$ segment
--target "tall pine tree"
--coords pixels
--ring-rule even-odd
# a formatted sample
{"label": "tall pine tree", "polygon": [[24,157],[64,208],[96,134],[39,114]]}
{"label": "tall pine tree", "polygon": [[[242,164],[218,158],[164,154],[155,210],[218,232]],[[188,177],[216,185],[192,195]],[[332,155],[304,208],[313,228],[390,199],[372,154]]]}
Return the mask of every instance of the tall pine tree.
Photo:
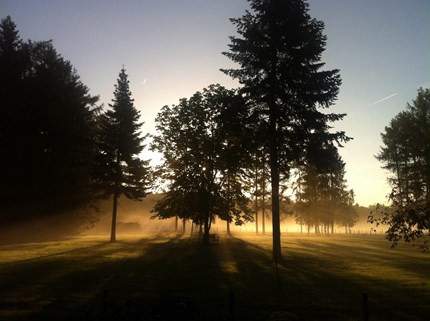
{"label": "tall pine tree", "polygon": [[111,104],[109,105],[111,109],[106,111],[101,117],[100,122],[100,134],[98,143],[100,152],[95,170],[96,183],[98,188],[101,192],[103,197],[113,197],[111,237],[111,242],[116,242],[116,226],[118,198],[123,195],[132,200],[141,200],[146,196],[149,183],[149,161],[140,159],[139,155],[145,147],[143,143],[146,137],[141,136],[140,128],[143,123],[139,123],[140,113],[134,105],[134,101],[131,97],[131,92],[129,88],[129,80],[124,68],[122,68],[115,86],[114,97]]}
{"label": "tall pine tree", "polygon": [[251,102],[252,110],[259,122],[259,127],[264,131],[265,143],[269,151],[269,161],[271,174],[273,241],[273,256],[275,260],[281,257],[280,224],[280,180],[289,177],[290,168],[300,159],[311,136],[320,136],[320,141],[348,140],[344,133],[329,134],[327,122],[341,120],[345,115],[321,113],[317,107],[327,108],[335,101],[341,81],[338,70],[324,71],[320,69],[325,65],[320,62],[326,43],[326,38],[323,34],[324,23],[310,17],[308,4],[302,0],[249,0],[252,11],[248,11],[241,18],[231,19],[232,23],[236,26],[239,37],[231,37],[230,51],[223,54],[239,65],[238,69],[222,70],[227,74],[236,79],[243,85],[242,92]]}

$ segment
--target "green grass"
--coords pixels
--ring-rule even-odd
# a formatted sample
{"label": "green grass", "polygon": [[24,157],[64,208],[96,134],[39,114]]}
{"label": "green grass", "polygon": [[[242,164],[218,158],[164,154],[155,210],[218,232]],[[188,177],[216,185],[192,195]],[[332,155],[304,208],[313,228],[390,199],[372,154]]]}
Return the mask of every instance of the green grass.
{"label": "green grass", "polygon": [[315,236],[283,234],[283,259],[276,267],[271,258],[271,237],[248,234],[238,234],[231,238],[222,235],[219,244],[204,245],[188,236],[165,235],[125,236],[115,243],[106,242],[108,237],[92,237],[72,238],[65,241],[0,246],[0,320],[176,320],[266,320],[274,311],[286,311],[300,320],[363,320],[362,293],[368,293],[370,320],[427,320],[430,313],[430,256],[406,245],[391,250],[389,243],[380,236]]}

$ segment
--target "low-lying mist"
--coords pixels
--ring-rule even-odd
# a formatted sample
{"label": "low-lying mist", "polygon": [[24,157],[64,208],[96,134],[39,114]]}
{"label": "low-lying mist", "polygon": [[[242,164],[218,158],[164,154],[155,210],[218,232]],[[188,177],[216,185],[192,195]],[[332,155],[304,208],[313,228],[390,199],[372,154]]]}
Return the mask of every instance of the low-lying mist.
{"label": "low-lying mist", "polygon": [[[60,240],[68,237],[80,235],[109,235],[111,230],[112,214],[112,200],[102,200],[93,208],[88,208],[80,212],[57,214],[53,216],[37,218],[33,218],[6,226],[0,227],[0,244],[28,242],[36,242],[52,240]],[[158,194],[150,194],[142,201],[133,201],[123,197],[119,198],[117,214],[117,236],[128,234],[135,235],[141,235],[149,233],[177,232],[183,232],[184,226],[180,219],[177,223],[175,218],[165,220],[151,219],[151,211],[156,203],[163,196]],[[367,223],[368,211],[364,207],[358,221],[351,229],[351,234],[383,234],[387,227],[381,226],[374,231],[375,226]],[[308,233],[307,226],[296,225],[294,216],[290,216],[281,221],[281,233]],[[235,232],[256,232],[256,222],[249,222],[241,226],[230,225],[230,231]],[[223,233],[227,231],[227,222],[217,219],[212,224],[211,232],[216,233]],[[265,218],[264,232],[271,233],[272,229],[270,215]],[[197,232],[199,227],[193,227],[188,220],[185,224],[185,233]],[[334,234],[346,233],[345,227],[335,225]],[[263,233],[263,229],[261,213],[259,213],[258,233]],[[312,227],[308,232],[314,234],[316,228]],[[323,232],[322,227],[319,232]]]}

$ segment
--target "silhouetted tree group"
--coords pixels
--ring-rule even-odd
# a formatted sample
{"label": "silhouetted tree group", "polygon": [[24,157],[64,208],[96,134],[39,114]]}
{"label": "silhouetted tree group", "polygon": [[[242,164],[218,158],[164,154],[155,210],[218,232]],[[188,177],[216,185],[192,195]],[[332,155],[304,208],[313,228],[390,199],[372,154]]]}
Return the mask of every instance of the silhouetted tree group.
{"label": "silhouetted tree group", "polygon": [[[304,165],[298,168],[295,189],[296,200],[295,205],[295,211],[296,223],[307,226],[307,233],[313,226],[316,233],[323,232],[326,234],[333,233],[335,224],[345,227],[346,233],[350,233],[351,226],[354,226],[358,218],[358,214],[354,211],[354,194],[353,190],[348,190],[344,176],[345,172],[345,164],[341,159],[336,149],[331,146],[326,149],[317,162]],[[323,230],[319,231],[321,225]]]}
{"label": "silhouetted tree group", "polygon": [[147,185],[148,170],[146,162],[140,160],[137,155],[143,148],[142,142],[143,138],[139,136],[139,114],[133,106],[124,69],[121,70],[111,110],[105,112],[97,105],[98,97],[89,95],[89,90],[80,80],[75,69],[57,53],[51,41],[35,42],[21,40],[15,24],[9,16],[0,21],[0,96],[1,110],[0,125],[1,163],[2,177],[0,190],[1,208],[1,226],[27,219],[68,213],[72,214],[85,213],[84,221],[90,218],[91,211],[83,212],[100,196],[114,196],[114,202],[119,195],[124,194],[130,198],[139,199],[144,196]]}
{"label": "silhouetted tree group", "polygon": [[58,54],[50,41],[42,42],[22,41],[11,18],[6,16],[0,23],[0,92],[1,106],[0,129],[2,182],[0,189],[2,220],[13,221],[29,217],[54,214],[59,211],[68,211],[87,203],[91,197],[91,182],[92,160],[96,152],[95,138],[96,134],[96,116],[99,110],[97,106],[98,97],[91,96],[87,87],[83,85],[72,65]]}
{"label": "silhouetted tree group", "polygon": [[[226,221],[228,233],[232,222],[238,225],[255,219],[257,234],[260,226],[258,212],[262,213],[261,227],[264,233],[266,215],[272,215],[273,255],[275,260],[281,257],[280,215],[294,213],[298,224],[326,233],[333,232],[335,224],[342,225],[347,232],[357,221],[353,190],[347,190],[344,165],[337,148],[351,139],[342,132],[333,131],[329,124],[343,119],[345,115],[324,111],[336,101],[341,81],[339,70],[324,70],[321,58],[326,46],[324,23],[311,17],[305,0],[248,0],[251,8],[242,17],[230,19],[237,29],[237,35],[230,37],[229,51],[222,53],[237,64],[237,68],[220,70],[240,82],[241,87],[232,91],[219,85],[212,85],[170,107],[164,105],[156,119],[156,131],[150,148],[163,154],[163,162],[155,170],[154,175],[167,190],[154,209],[154,218],[175,218],[199,224],[207,243],[212,222],[217,218]],[[114,98],[106,111],[98,103],[98,97],[91,95],[70,63],[58,54],[50,41],[33,42],[21,40],[15,24],[8,15],[0,24],[0,135],[2,180],[0,184],[1,226],[27,219],[66,213],[79,213],[100,198],[113,198],[111,240],[115,242],[118,199],[121,195],[136,200],[144,198],[149,190],[152,174],[147,161],[140,158],[146,136],[141,133],[140,113],[134,105],[126,71],[122,67],[115,87]],[[410,242],[428,233],[430,224],[429,202],[430,152],[430,94],[428,89],[420,89],[416,101],[392,120],[382,137],[384,145],[377,157],[392,174],[389,181],[393,188],[390,195],[391,207],[377,207],[383,216],[370,216],[369,221],[390,225],[386,236],[395,244],[402,238]],[[296,203],[284,192],[293,189]]]}
{"label": "silhouetted tree group", "polygon": [[428,240],[430,236],[430,116],[430,89],[419,88],[417,97],[412,104],[408,104],[406,109],[393,118],[389,125],[385,127],[385,132],[381,134],[384,145],[376,157],[391,174],[388,181],[392,188],[389,198],[392,204],[388,207],[380,205],[369,217],[369,221],[379,224],[385,224],[389,226],[386,235],[388,240],[392,241],[394,246],[402,239],[408,242],[419,240],[423,241],[420,246],[428,251]]}
{"label": "silhouetted tree group", "polygon": [[[164,106],[156,118],[157,134],[153,136],[152,149],[163,154],[163,163],[154,172],[168,189],[161,201],[156,204],[154,217],[162,218],[175,217],[201,224],[207,243],[211,225],[216,217],[226,221],[228,230],[231,223],[242,224],[255,216],[257,230],[259,209],[263,214],[263,231],[266,212],[271,207],[274,259],[281,258],[280,228],[281,212],[291,213],[291,201],[284,192],[292,183],[294,169],[299,172],[297,212],[299,221],[307,225],[323,223],[327,229],[339,221],[346,226],[354,222],[337,217],[354,202],[344,180],[344,165],[336,148],[350,139],[344,132],[332,132],[329,123],[343,119],[344,115],[324,112],[336,100],[341,82],[339,70],[324,70],[321,57],[326,45],[326,37],[323,33],[324,23],[310,17],[308,4],[301,0],[249,0],[251,8],[243,17],[231,19],[239,34],[230,38],[229,51],[222,53],[238,65],[237,69],[221,70],[240,82],[241,86],[238,90],[229,90],[219,85],[212,85],[173,106]],[[3,204],[10,216],[18,219],[24,215],[36,215],[83,207],[99,197],[113,197],[111,241],[115,240],[117,204],[120,195],[139,200],[145,196],[149,187],[150,170],[147,162],[139,158],[145,137],[140,134],[140,115],[134,105],[124,67],[120,72],[110,109],[104,111],[97,105],[98,97],[91,96],[70,63],[57,54],[51,42],[22,42],[11,19],[7,16],[0,24],[1,99],[2,103],[1,142],[6,152],[2,159],[5,180],[1,190]],[[310,219],[311,208],[320,207],[318,217]],[[15,206],[23,198],[25,206]],[[250,196],[254,197],[254,207],[250,202]]]}
{"label": "silhouetted tree group", "polygon": [[[154,208],[159,217],[169,217],[178,212],[183,218],[197,215],[196,220],[203,222],[207,235],[214,213],[230,222],[233,208],[239,208],[246,213],[234,195],[240,195],[240,184],[237,189],[230,182],[241,183],[247,171],[254,180],[255,212],[257,219],[259,194],[265,198],[265,167],[269,167],[271,190],[273,245],[273,255],[275,259],[281,257],[280,228],[281,182],[290,180],[291,169],[318,161],[318,156],[324,157],[323,150],[336,149],[335,144],[350,140],[343,132],[330,132],[328,123],[342,119],[346,115],[324,113],[317,108],[327,108],[335,101],[341,81],[338,70],[322,71],[321,55],[325,48],[326,38],[322,32],[325,24],[310,17],[307,3],[303,1],[250,0],[252,12],[247,12],[243,17],[230,20],[236,25],[239,37],[231,37],[230,51],[223,53],[239,65],[238,69],[222,70],[227,74],[238,80],[243,86],[230,96],[237,96],[243,106],[239,114],[234,108],[234,103],[226,104],[219,94],[220,87],[211,87],[202,93],[197,93],[189,100],[183,99],[178,106],[165,107],[157,118],[160,135],[155,138],[154,148],[164,153],[167,177],[171,184],[165,199]],[[225,139],[220,132],[222,126],[216,115],[230,128]],[[233,125],[226,124],[223,113],[233,120]],[[243,134],[235,136],[231,130],[238,127]]]}
{"label": "silhouetted tree group", "polygon": [[188,99],[181,99],[178,105],[164,106],[156,119],[158,135],[153,138],[152,149],[162,153],[165,161],[160,166],[158,173],[168,183],[168,190],[163,199],[153,208],[156,213],[155,217],[166,218],[178,216],[183,219],[190,219],[204,228],[204,236],[207,243],[211,224],[216,216],[230,223],[234,220],[236,224],[240,224],[251,219],[247,198],[243,193],[242,181],[244,164],[248,155],[241,145],[244,133],[240,130],[242,123],[241,118],[245,116],[245,107],[243,99],[232,90],[228,90],[219,85],[213,85],[198,92]]}
{"label": "silhouetted tree group", "polygon": [[[324,145],[333,146],[332,142],[349,140],[343,133],[329,133],[327,122],[342,119],[344,115],[325,114],[316,110],[319,106],[328,107],[336,98],[340,81],[338,71],[321,71],[320,58],[325,46],[326,37],[322,34],[323,23],[309,17],[307,4],[302,1],[250,1],[253,12],[231,21],[238,27],[239,37],[231,37],[230,51],[224,54],[240,65],[239,69],[223,70],[244,85],[236,92],[213,85],[190,98],[181,100],[177,106],[164,107],[157,118],[159,135],[154,137],[152,148],[164,154],[164,163],[159,172],[169,183],[169,190],[155,209],[158,217],[178,216],[202,224],[207,238],[215,214],[228,222],[239,224],[252,219],[248,200],[244,195],[245,186],[254,186],[256,219],[258,211],[258,195],[262,195],[262,203],[265,208],[266,180],[271,183],[271,198],[274,239],[274,257],[280,257],[280,182],[289,180],[291,168],[307,163],[310,150]],[[111,241],[115,240],[115,228],[117,200],[121,194],[134,199],[140,199],[146,195],[149,171],[148,164],[137,157],[143,148],[138,113],[134,106],[124,68],[120,73],[111,110],[104,112],[96,105],[99,97],[92,97],[69,62],[56,53],[51,42],[22,42],[11,18],[7,17],[1,23],[2,116],[1,141],[7,152],[2,160],[6,183],[2,185],[2,201],[11,218],[42,213],[46,215],[61,210],[80,208],[98,196],[113,197],[112,232]],[[265,177],[266,167],[270,170],[270,179]],[[24,207],[15,205],[24,198]]]}

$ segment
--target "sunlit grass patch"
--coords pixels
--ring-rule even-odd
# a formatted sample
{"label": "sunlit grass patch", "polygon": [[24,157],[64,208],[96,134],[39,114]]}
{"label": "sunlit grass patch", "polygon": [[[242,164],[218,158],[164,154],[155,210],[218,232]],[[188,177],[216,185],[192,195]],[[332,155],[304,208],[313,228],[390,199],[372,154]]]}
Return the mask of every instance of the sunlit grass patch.
{"label": "sunlit grass patch", "polygon": [[20,261],[29,260],[69,252],[78,249],[87,248],[106,243],[106,237],[97,236],[95,237],[85,237],[71,238],[66,240],[60,241],[29,243],[10,245],[6,245],[0,246],[0,264],[12,263]]}
{"label": "sunlit grass patch", "polygon": [[[143,239],[151,239],[151,243],[163,243],[168,242],[171,238],[171,234],[143,234],[141,235],[119,235],[118,242],[112,243],[109,242],[109,236],[105,235],[72,237],[61,241],[55,241],[6,245],[0,246],[0,265],[14,263],[22,261],[45,258],[55,255],[59,255],[74,256],[79,255],[84,251],[88,252],[93,249],[95,254],[108,250],[118,249],[127,244],[133,245]],[[110,255],[117,258],[135,256],[136,253],[132,254],[127,250],[120,253]],[[104,244],[104,249],[100,248]]]}

